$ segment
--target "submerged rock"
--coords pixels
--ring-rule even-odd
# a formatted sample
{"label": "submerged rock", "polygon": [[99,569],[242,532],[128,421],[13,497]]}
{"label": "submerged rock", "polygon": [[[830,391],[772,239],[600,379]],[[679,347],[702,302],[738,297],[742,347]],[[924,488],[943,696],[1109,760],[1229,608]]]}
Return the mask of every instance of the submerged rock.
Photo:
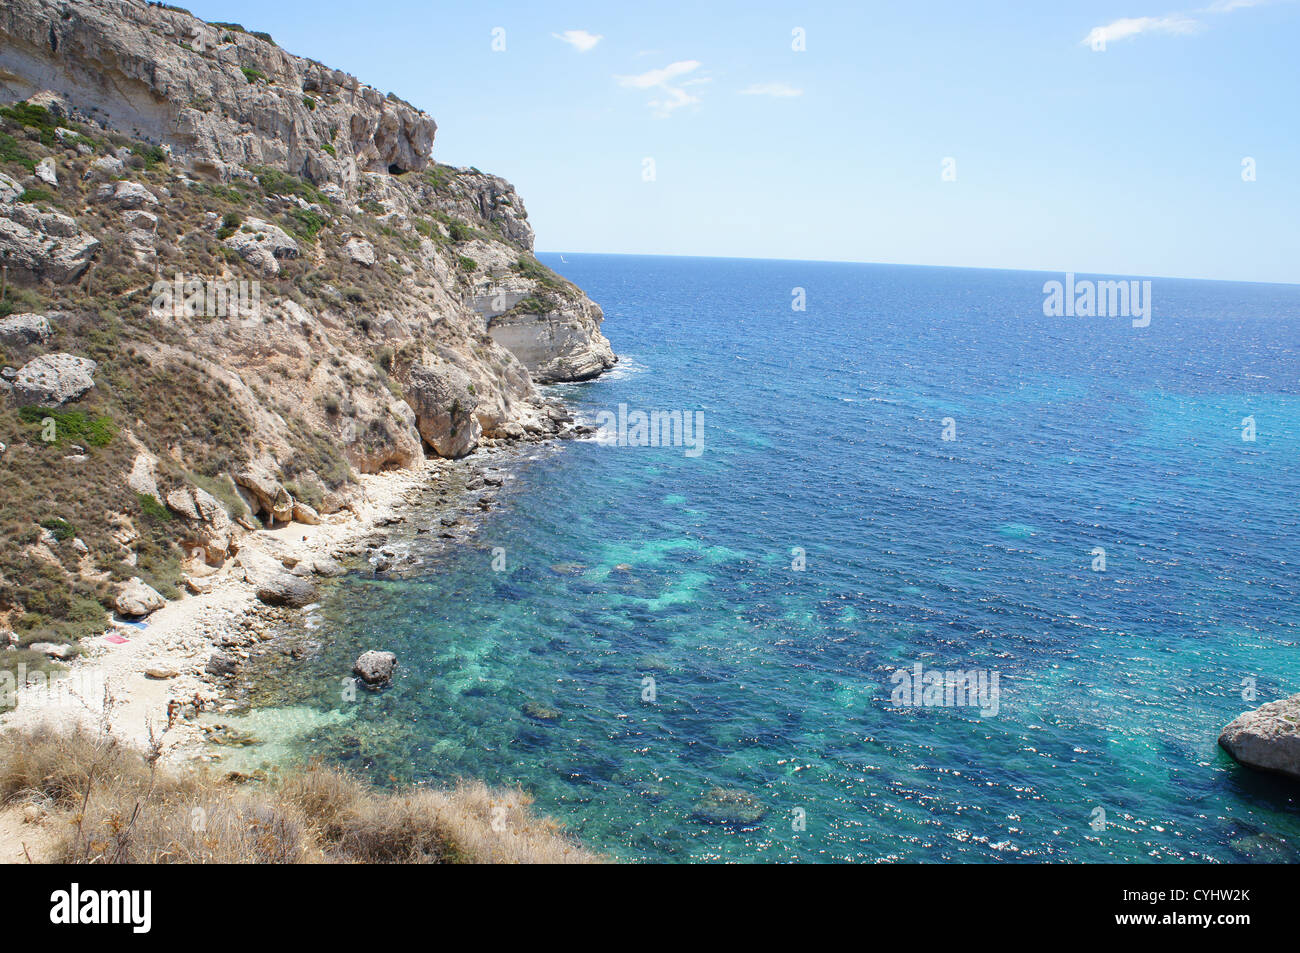
{"label": "submerged rock", "polygon": [[217,676],[228,676],[233,675],[238,671],[239,662],[235,657],[222,653],[214,653],[210,658],[205,667],[207,673]]}
{"label": "submerged rock", "polygon": [[551,722],[557,721],[560,716],[560,712],[556,709],[550,706],[534,701],[526,702],[522,707],[522,710],[525,715],[538,721]]}
{"label": "submerged rock", "polygon": [[353,671],[368,687],[382,687],[391,683],[392,676],[396,666],[396,657],[394,653],[385,651],[369,650],[358,657],[354,664]]}
{"label": "submerged rock", "polygon": [[696,803],[694,814],[696,818],[707,823],[743,828],[753,827],[760,823],[767,813],[767,808],[756,796],[744,790],[715,787]]}
{"label": "submerged rock", "polygon": [[1220,745],[1238,762],[1249,767],[1281,774],[1300,781],[1300,693],[1289,698],[1269,703],[1241,715],[1224,728],[1218,740]]}

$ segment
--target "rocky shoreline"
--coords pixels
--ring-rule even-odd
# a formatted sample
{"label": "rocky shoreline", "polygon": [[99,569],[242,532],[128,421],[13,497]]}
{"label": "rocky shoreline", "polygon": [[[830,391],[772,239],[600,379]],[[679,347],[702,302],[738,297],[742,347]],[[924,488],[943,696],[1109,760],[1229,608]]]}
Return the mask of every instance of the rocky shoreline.
{"label": "rocky shoreline", "polygon": [[[84,654],[70,661],[66,672],[47,683],[41,678],[17,690],[17,705],[0,717],[3,729],[27,728],[42,724],[103,730],[140,749],[160,740],[163,763],[220,762],[224,727],[219,716],[239,708],[239,676],[259,654],[270,651],[301,652],[298,640],[272,643],[278,634],[303,632],[305,617],[330,579],[350,572],[397,573],[412,567],[411,539],[430,535],[453,545],[471,538],[484,515],[496,505],[496,491],[512,478],[511,467],[540,442],[494,441],[470,457],[453,460],[430,457],[417,467],[360,476],[361,500],[351,509],[322,518],[316,526],[292,523],[242,536],[238,554],[212,575],[188,578],[190,594],[157,610],[142,623],[119,621],[101,636],[82,640]],[[277,597],[292,580],[301,584],[301,591]],[[407,521],[418,508],[424,520],[414,527]]]}

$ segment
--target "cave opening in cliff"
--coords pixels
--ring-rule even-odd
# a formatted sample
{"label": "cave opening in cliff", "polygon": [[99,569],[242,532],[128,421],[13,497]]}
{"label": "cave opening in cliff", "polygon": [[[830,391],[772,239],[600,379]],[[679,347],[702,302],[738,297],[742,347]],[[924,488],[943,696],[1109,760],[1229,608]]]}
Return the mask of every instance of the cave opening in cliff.
{"label": "cave opening in cliff", "polygon": [[389,165],[388,170],[389,173],[396,176],[403,174],[406,170],[399,165],[394,163]]}

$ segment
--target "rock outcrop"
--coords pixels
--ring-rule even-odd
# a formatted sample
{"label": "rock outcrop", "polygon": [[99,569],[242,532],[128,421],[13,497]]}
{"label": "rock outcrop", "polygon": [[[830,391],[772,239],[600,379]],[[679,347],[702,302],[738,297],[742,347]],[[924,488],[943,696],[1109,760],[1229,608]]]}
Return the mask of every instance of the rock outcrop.
{"label": "rock outcrop", "polygon": [[167,493],[166,504],[169,510],[183,519],[187,528],[181,543],[183,549],[197,548],[201,550],[206,564],[220,567],[232,548],[234,527],[228,513],[223,504],[210,494],[197,487],[185,486]]}
{"label": "rock outcrop", "polygon": [[11,177],[0,172],[0,260],[37,278],[46,278],[55,282],[69,282],[77,280],[89,266],[101,244],[99,240],[85,233],[73,218],[61,213],[41,209],[31,203],[19,201],[22,190]]}
{"label": "rock outcrop", "polygon": [[0,7],[0,97],[13,102],[47,91],[75,104],[80,111],[135,138],[166,145],[190,157],[197,169],[225,174],[235,168],[271,165],[354,189],[362,172],[419,171],[428,165],[436,128],[433,118],[343,72],[285,52],[270,39],[231,25],[209,24],[179,9],[118,0],[12,0]]}
{"label": "rock outcrop", "polygon": [[407,384],[407,399],[414,410],[420,435],[440,456],[454,458],[468,454],[475,448],[482,434],[482,428],[474,413],[477,403],[472,383],[464,372],[450,366],[438,368],[417,365],[410,372]]}
{"label": "rock outcrop", "polygon": [[133,577],[120,589],[115,599],[115,608],[121,616],[132,618],[143,617],[163,607],[166,601],[162,595],[146,584],[138,577]]}
{"label": "rock outcrop", "polygon": [[0,319],[0,343],[11,345],[38,344],[46,342],[52,333],[51,324],[45,316],[32,314],[19,314]]}
{"label": "rock outcrop", "polygon": [[14,396],[20,404],[57,407],[83,396],[94,387],[93,375],[97,367],[96,361],[64,353],[56,353],[35,358],[20,368],[13,382]]}
{"label": "rock outcrop", "polygon": [[235,251],[258,270],[263,276],[272,277],[280,273],[280,260],[297,258],[299,254],[298,244],[282,228],[259,219],[251,218],[244,222],[230,235],[223,240],[225,245]]}
{"label": "rock outcrop", "polygon": [[1288,698],[1265,704],[1256,709],[1242,714],[1225,727],[1218,740],[1220,745],[1240,763],[1249,767],[1281,774],[1295,780],[1300,780],[1300,693]]}
{"label": "rock outcrop", "polygon": [[291,522],[293,513],[293,500],[287,489],[274,477],[266,463],[257,463],[237,472],[233,476],[235,483],[243,490],[247,491],[245,497],[254,512],[259,514],[270,524]]}
{"label": "rock outcrop", "polygon": [[384,686],[390,683],[396,666],[396,657],[394,653],[385,651],[369,650],[358,657],[354,664],[353,673],[360,678],[367,687],[375,688]]}
{"label": "rock outcrop", "polygon": [[615,366],[616,358],[609,343],[598,329],[603,316],[597,305],[586,299],[555,302],[528,296],[504,311],[493,312],[489,303],[498,299],[498,293],[478,297],[489,302],[483,312],[491,337],[515,355],[528,369],[537,383],[588,380]]}
{"label": "rock outcrop", "polygon": [[[418,109],[235,25],[205,23],[179,9],[124,0],[11,0],[0,7],[0,256],[7,266],[6,303],[16,313],[0,319],[0,400],[9,406],[77,404],[53,441],[35,439],[42,415],[16,414],[31,437],[4,453],[12,485],[32,487],[23,509],[0,530],[0,582],[22,577],[20,538],[35,539],[49,567],[34,583],[102,593],[106,566],[131,566],[153,590],[198,589],[209,568],[243,555],[239,538],[263,527],[315,523],[363,502],[357,474],[419,464],[427,453],[458,458],[486,443],[577,435],[574,419],[535,384],[592,377],[615,362],[595,303],[536,259],[527,209],[509,182],[495,175],[433,162],[434,121]],[[38,621],[8,584],[0,616],[67,631],[87,629],[87,597],[43,599],[69,614]],[[268,599],[293,603],[312,597],[298,575],[276,565],[247,573]],[[68,494],[67,467],[83,468],[85,493]]]}

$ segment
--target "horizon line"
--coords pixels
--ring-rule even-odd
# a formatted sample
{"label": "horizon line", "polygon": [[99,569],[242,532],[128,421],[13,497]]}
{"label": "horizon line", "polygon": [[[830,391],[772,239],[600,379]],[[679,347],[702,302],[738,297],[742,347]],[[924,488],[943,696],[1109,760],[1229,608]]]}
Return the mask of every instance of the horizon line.
{"label": "horizon line", "polygon": [[998,266],[951,265],[839,259],[784,258],[745,256],[703,255],[628,252],[601,252],[546,250],[534,251],[534,255],[577,255],[662,258],[689,258],[709,260],[812,264],[853,264],[892,267],[1011,272],[1048,275],[1105,275],[1114,277],[1158,280],[1197,281],[1223,283],[1300,287],[1300,279],[1293,281],[1277,281],[1126,273],[1097,270],[1024,268]]}

